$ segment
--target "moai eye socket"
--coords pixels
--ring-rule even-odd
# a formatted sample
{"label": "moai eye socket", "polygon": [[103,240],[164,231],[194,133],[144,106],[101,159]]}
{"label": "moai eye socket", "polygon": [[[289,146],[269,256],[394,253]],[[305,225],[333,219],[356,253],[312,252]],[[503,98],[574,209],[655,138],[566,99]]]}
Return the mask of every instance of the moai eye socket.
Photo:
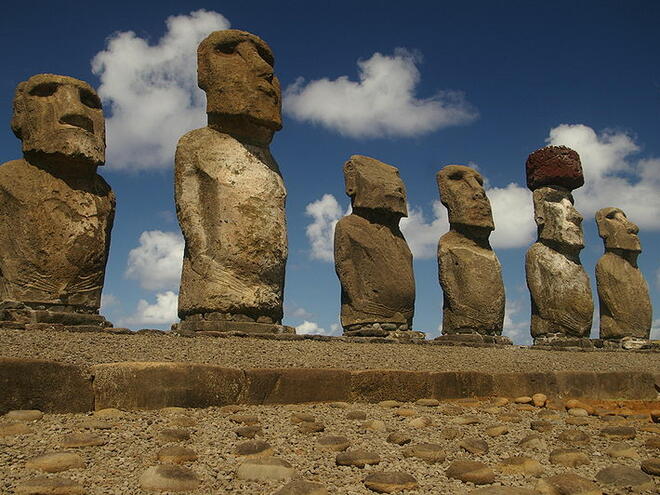
{"label": "moai eye socket", "polygon": [[99,96],[85,89],[80,89],[79,91],[80,97],[80,101],[86,106],[93,109],[101,109],[101,102]]}
{"label": "moai eye socket", "polygon": [[610,211],[606,216],[606,218],[610,219],[614,219],[616,216],[617,211]]}
{"label": "moai eye socket", "polygon": [[33,96],[46,97],[53,95],[57,91],[58,87],[58,83],[52,82],[48,82],[46,83],[42,83],[37,85],[30,90],[29,94]]}
{"label": "moai eye socket", "polygon": [[221,53],[226,55],[230,55],[235,53],[237,45],[237,43],[221,43],[215,45],[215,50],[217,53]]}
{"label": "moai eye socket", "polygon": [[464,175],[462,171],[455,171],[450,174],[449,177],[450,180],[462,180]]}

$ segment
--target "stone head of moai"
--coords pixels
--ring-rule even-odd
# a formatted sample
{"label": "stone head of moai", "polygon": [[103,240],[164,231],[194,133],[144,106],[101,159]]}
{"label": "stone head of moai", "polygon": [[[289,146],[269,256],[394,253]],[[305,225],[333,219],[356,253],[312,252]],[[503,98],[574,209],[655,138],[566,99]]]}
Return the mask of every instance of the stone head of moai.
{"label": "stone head of moai", "polygon": [[468,227],[469,232],[480,233],[487,237],[494,228],[491,206],[484,189],[484,181],[482,175],[471,167],[458,165],[448,165],[437,173],[436,177],[442,204],[448,209],[449,221],[453,228]]}
{"label": "stone head of moai", "polygon": [[550,146],[540,149],[529,155],[526,165],[528,187],[533,191],[533,196],[535,219],[538,229],[538,236],[539,240],[560,251],[580,251],[584,246],[584,240],[582,228],[583,216],[574,208],[574,200],[571,191],[583,185],[584,179],[579,156],[576,152],[564,146]]}
{"label": "stone head of moai", "polygon": [[27,159],[38,160],[44,163],[90,165],[94,171],[96,166],[104,165],[105,156],[105,124],[101,102],[95,90],[85,82],[71,77],[51,74],[38,74],[19,84],[15,94],[11,126],[14,133],[22,142],[23,153]]}
{"label": "stone head of moai", "polygon": [[629,220],[621,209],[613,207],[606,207],[598,211],[595,216],[599,234],[603,240],[607,251],[614,250],[619,250],[637,253],[641,253],[641,244],[638,236],[639,230],[638,226]]}
{"label": "stone head of moai", "polygon": [[238,138],[245,138],[260,144],[268,144],[271,140],[274,132],[282,128],[281,109],[281,90],[279,80],[274,74],[274,57],[270,48],[262,39],[248,32],[232,29],[213,32],[200,43],[197,50],[198,66],[198,85],[206,94],[209,125]]}
{"label": "stone head of moai", "polygon": [[350,197],[353,210],[357,215],[367,210],[378,215],[389,218],[397,222],[403,217],[407,217],[406,190],[397,168],[372,158],[360,155],[353,155],[344,165],[345,188],[346,194]]}

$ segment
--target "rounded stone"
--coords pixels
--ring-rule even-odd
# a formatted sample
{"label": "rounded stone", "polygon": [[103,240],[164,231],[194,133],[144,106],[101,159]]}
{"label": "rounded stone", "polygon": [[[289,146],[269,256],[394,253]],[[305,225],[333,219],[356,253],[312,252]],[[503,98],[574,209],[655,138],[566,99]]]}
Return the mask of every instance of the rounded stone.
{"label": "rounded stone", "polygon": [[498,417],[499,421],[503,422],[512,423],[519,423],[522,421],[522,417],[520,415],[513,413],[503,413],[505,414],[500,414]]}
{"label": "rounded stone", "polygon": [[83,495],[85,491],[82,485],[70,479],[64,478],[50,478],[42,476],[22,482],[16,486],[15,493],[18,495]]}
{"label": "rounded stone", "polygon": [[537,394],[532,395],[532,402],[534,406],[539,407],[544,407],[548,399],[546,395],[541,393],[537,393]]}
{"label": "rounded stone", "polygon": [[468,425],[477,424],[481,423],[481,419],[479,417],[475,416],[459,416],[452,419],[452,423],[455,424],[462,426]]}
{"label": "rounded stone", "polygon": [[650,414],[651,418],[654,423],[660,423],[660,409],[655,409],[650,412]]}
{"label": "rounded stone", "polygon": [[369,474],[364,480],[364,483],[367,488],[378,493],[391,493],[414,489],[418,487],[417,480],[410,474],[398,471],[399,472],[390,472],[380,471]]}
{"label": "rounded stone", "polygon": [[517,404],[528,404],[533,402],[533,398],[528,396],[521,396],[514,398],[513,402]]}
{"label": "rounded stone", "polygon": [[635,428],[626,426],[614,426],[610,427],[604,428],[600,431],[600,435],[610,439],[624,440],[625,439],[634,439],[636,436],[636,432]]}
{"label": "rounded stone", "polygon": [[190,439],[190,434],[188,430],[177,428],[167,428],[160,431],[158,436],[162,440],[166,442],[180,442],[185,441]]}
{"label": "rounded stone", "polygon": [[547,146],[531,153],[528,157],[526,163],[526,168],[527,186],[532,191],[540,187],[553,185],[564,187],[571,190],[581,187],[584,183],[583,171],[578,153],[571,149],[565,146]]}
{"label": "rounded stone", "polygon": [[577,444],[581,445],[590,443],[590,438],[587,434],[582,431],[573,429],[569,429],[562,432],[557,436],[558,439],[566,443],[571,444]]}
{"label": "rounded stone", "polygon": [[485,429],[485,433],[490,437],[497,437],[503,435],[508,434],[510,430],[508,426],[502,425],[497,425]]}
{"label": "rounded stone", "polygon": [[436,407],[440,405],[440,404],[439,400],[435,399],[425,398],[421,398],[423,399],[418,399],[415,403],[415,405],[425,407]]}
{"label": "rounded stone", "polygon": [[249,415],[233,414],[226,418],[235,423],[250,425],[254,425],[259,423],[258,417],[254,415]]}
{"label": "rounded stone", "polygon": [[552,464],[557,464],[569,467],[576,467],[582,465],[588,465],[591,461],[587,455],[575,449],[555,449],[550,454],[549,459]]}
{"label": "rounded stone", "polygon": [[336,457],[336,464],[341,465],[354,466],[362,468],[366,465],[374,465],[380,463],[380,455],[361,449],[355,449],[357,450],[348,451],[339,453]]}
{"label": "rounded stone", "polygon": [[350,446],[350,441],[346,437],[342,436],[327,435],[322,437],[318,439],[318,443],[321,448],[327,450],[339,452],[344,451]]}
{"label": "rounded stone", "polygon": [[378,405],[384,408],[388,408],[388,409],[400,407],[401,406],[401,402],[393,400],[386,400],[378,403]]}
{"label": "rounded stone", "polygon": [[476,484],[487,484],[495,482],[495,473],[491,468],[481,462],[464,460],[457,460],[452,462],[445,472],[447,477],[460,480],[464,482],[470,482]]}
{"label": "rounded stone", "polygon": [[472,454],[479,455],[486,454],[489,450],[488,443],[482,439],[476,438],[466,438],[459,443],[459,447]]}
{"label": "rounded stone", "polygon": [[67,448],[74,448],[94,446],[101,446],[107,444],[107,439],[100,436],[85,432],[73,433],[65,436],[61,442],[61,446]]}
{"label": "rounded stone", "polygon": [[536,434],[530,434],[525,437],[519,441],[518,445],[523,448],[527,449],[536,450],[544,450],[547,448],[547,444],[540,435]]}
{"label": "rounded stone", "polygon": [[575,408],[578,409],[584,409],[590,415],[595,414],[595,408],[584,402],[576,399],[568,399],[564,404],[565,409],[568,410]]}
{"label": "rounded stone", "polygon": [[282,487],[281,489],[274,493],[274,495],[329,495],[329,493],[325,486],[319,483],[316,483],[303,480],[297,480],[289,483]]}
{"label": "rounded stone", "polygon": [[509,403],[509,399],[504,397],[496,397],[492,402],[493,406],[497,407],[501,407],[505,406]]}
{"label": "rounded stone", "polygon": [[585,409],[581,408],[572,408],[567,411],[567,412],[570,416],[579,417],[585,417],[589,416],[589,414]]}
{"label": "rounded stone", "polygon": [[650,476],[639,469],[621,465],[613,465],[600,470],[596,475],[596,480],[603,484],[609,485],[613,485],[617,487],[631,487],[640,490],[648,490],[653,488],[655,484]]}
{"label": "rounded stone", "polygon": [[646,473],[655,476],[660,476],[660,458],[656,457],[644,460],[641,464],[641,469]]}
{"label": "rounded stone", "polygon": [[359,410],[348,410],[346,414],[346,419],[351,420],[366,420],[367,416],[366,412]]}
{"label": "rounded stone", "polygon": [[114,408],[105,408],[94,411],[94,416],[101,418],[117,418],[122,416],[125,414],[121,410]]}
{"label": "rounded stone", "polygon": [[411,442],[412,438],[411,436],[405,433],[396,431],[389,434],[387,438],[387,442],[390,443],[402,446]]}
{"label": "rounded stone", "polygon": [[536,492],[543,495],[602,495],[603,493],[595,483],[578,475],[569,472],[556,475],[538,481],[535,487]]}
{"label": "rounded stone", "polygon": [[325,429],[325,424],[318,422],[303,422],[299,424],[299,431],[304,434],[323,432]]}
{"label": "rounded stone", "polygon": [[645,443],[645,447],[649,449],[660,449],[660,437],[652,437],[648,439],[647,439]]}
{"label": "rounded stone", "polygon": [[417,428],[425,428],[432,425],[433,421],[429,417],[425,416],[421,417],[417,417],[411,418],[408,420],[408,424],[412,427]]}
{"label": "rounded stone", "polygon": [[590,424],[590,421],[588,417],[569,417],[564,420],[566,425],[577,426],[585,426]]}
{"label": "rounded stone", "polygon": [[170,417],[170,422],[173,426],[186,427],[193,427],[197,425],[197,421],[195,419],[188,416],[179,414],[176,414]]}
{"label": "rounded stone", "polygon": [[450,428],[444,428],[440,433],[440,437],[446,440],[453,440],[459,438],[463,435],[463,433],[460,429],[452,427],[448,427]]}
{"label": "rounded stone", "polygon": [[172,464],[164,464],[150,467],[140,476],[140,485],[142,489],[149,491],[178,492],[196,490],[199,486],[200,482],[196,474],[190,469],[185,467]]}
{"label": "rounded stone", "polygon": [[30,429],[27,424],[23,423],[10,423],[8,424],[0,425],[0,437],[19,435],[23,435],[32,433],[31,427]]}
{"label": "rounded stone", "polygon": [[26,422],[37,421],[43,417],[43,412],[39,410],[13,410],[6,413],[5,418],[12,421]]}
{"label": "rounded stone", "polygon": [[77,454],[65,452],[56,452],[35,457],[27,461],[26,467],[32,469],[37,469],[45,472],[54,473],[65,471],[70,469],[83,468],[85,467],[85,463],[82,457]]}
{"label": "rounded stone", "polygon": [[234,404],[228,404],[230,405],[226,405],[219,408],[220,413],[225,414],[232,415],[237,413],[245,409],[241,406]]}
{"label": "rounded stone", "polygon": [[623,458],[638,459],[639,457],[636,450],[631,446],[624,442],[619,442],[610,446],[610,447],[606,452],[609,456],[617,458]]}
{"label": "rounded stone", "polygon": [[395,411],[395,415],[402,417],[413,417],[417,415],[417,411],[413,409],[409,408],[400,408]]}
{"label": "rounded stone", "polygon": [[257,425],[252,425],[250,426],[246,426],[237,428],[234,432],[239,437],[248,438],[252,439],[259,435],[264,435],[261,427]]}
{"label": "rounded stone", "polygon": [[413,457],[421,459],[429,463],[442,463],[446,458],[446,453],[442,445],[430,443],[422,443],[409,446],[403,449],[402,453],[404,457]]}
{"label": "rounded stone", "polygon": [[241,456],[250,457],[264,457],[273,455],[273,450],[271,446],[266,442],[261,440],[251,440],[242,443],[237,446],[235,451],[237,455]]}
{"label": "rounded stone", "polygon": [[275,457],[265,457],[249,459],[238,467],[236,474],[237,478],[242,480],[251,481],[284,480],[288,480],[295,476],[295,471],[289,462]]}
{"label": "rounded stone", "polygon": [[295,412],[291,415],[290,419],[291,423],[295,424],[303,422],[315,422],[315,416],[311,414],[302,412]]}
{"label": "rounded stone", "polygon": [[180,446],[177,446],[166,446],[159,450],[157,454],[157,459],[163,463],[180,464],[197,460],[197,455],[195,451],[191,449]]}
{"label": "rounded stone", "polygon": [[503,474],[510,475],[522,475],[539,476],[543,474],[544,470],[540,462],[535,459],[525,456],[513,456],[502,460],[501,464],[498,466],[498,470]]}
{"label": "rounded stone", "polygon": [[361,425],[364,429],[377,432],[386,430],[386,423],[381,420],[370,420],[365,422]]}
{"label": "rounded stone", "polygon": [[530,424],[530,429],[534,430],[535,431],[542,432],[540,433],[551,431],[556,425],[553,423],[548,421],[540,420],[538,421],[532,421]]}

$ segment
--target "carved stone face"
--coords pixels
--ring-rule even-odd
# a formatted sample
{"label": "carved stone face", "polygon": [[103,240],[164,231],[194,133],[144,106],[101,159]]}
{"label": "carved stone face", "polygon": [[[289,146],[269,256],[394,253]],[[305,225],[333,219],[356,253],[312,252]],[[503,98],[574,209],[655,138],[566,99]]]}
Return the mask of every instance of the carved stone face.
{"label": "carved stone face", "polygon": [[494,230],[491,206],[483,186],[483,177],[475,170],[467,166],[455,165],[448,165],[438,172],[436,176],[442,203],[448,210],[450,224],[459,224],[486,228]]}
{"label": "carved stone face", "polygon": [[622,209],[611,207],[600,209],[596,214],[596,221],[600,237],[604,240],[606,249],[619,249],[636,252],[641,252],[641,245],[638,235],[639,227],[628,219]]}
{"label": "carved stone face", "polygon": [[277,131],[282,128],[281,111],[281,92],[279,80],[274,75],[274,56],[268,45],[258,37],[247,32],[236,30],[215,31],[201,42],[198,48],[198,85],[207,94],[207,114],[246,117],[256,124]]}
{"label": "carved stone face", "polygon": [[363,208],[384,210],[392,213],[400,217],[407,217],[406,191],[397,168],[366,156],[354,155],[344,166],[344,172],[347,195],[351,197],[353,208]]}
{"label": "carved stone face", "polygon": [[581,224],[584,217],[575,209],[572,194],[566,189],[559,187],[552,187],[546,186],[534,190],[533,195],[536,222],[539,228],[539,239],[543,239],[567,246],[580,249],[584,247],[584,239]]}
{"label": "carved stone face", "polygon": [[94,89],[86,83],[72,77],[49,74],[39,74],[18,85],[15,96],[12,128],[16,136],[22,140],[23,153],[38,152],[50,155],[64,156],[69,159],[94,165],[103,165],[105,158],[105,123],[100,99]]}

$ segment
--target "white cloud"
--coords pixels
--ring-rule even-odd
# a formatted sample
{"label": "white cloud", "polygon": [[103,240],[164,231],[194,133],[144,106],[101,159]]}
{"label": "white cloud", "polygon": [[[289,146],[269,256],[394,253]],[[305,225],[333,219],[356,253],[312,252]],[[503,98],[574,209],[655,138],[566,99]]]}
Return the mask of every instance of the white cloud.
{"label": "white cloud", "polygon": [[222,14],[201,9],[188,14],[168,17],[166,21],[167,31],[155,45],[131,31],[116,32],[108,40],[106,49],[96,54],[92,61],[92,71],[100,78],[101,84],[98,91],[106,106],[107,144],[107,161],[109,166],[121,168],[156,168],[169,167],[172,163],[177,141],[185,132],[205,125],[205,97],[203,92],[197,88],[196,61],[196,49],[200,41],[213,31],[230,28],[229,22]]}
{"label": "white cloud", "polygon": [[141,287],[150,290],[154,290],[170,288],[178,288],[179,284],[183,257],[184,245],[183,237],[179,233],[155,231],[146,231],[141,234],[139,240],[140,245],[129,252],[128,258],[127,269],[125,273],[126,277],[139,280]]}
{"label": "white cloud", "polygon": [[119,299],[111,293],[102,293],[101,300],[100,309],[100,313],[105,313],[108,308],[116,306],[119,304]]}
{"label": "white cloud", "polygon": [[494,187],[487,189],[486,193],[490,200],[496,229],[490,236],[491,245],[495,248],[515,248],[529,245],[534,241],[536,232],[536,225],[534,221],[532,196],[529,190],[513,182],[503,188]]}
{"label": "white cloud", "polygon": [[652,327],[650,333],[650,339],[655,340],[660,340],[660,319],[654,319],[652,323]]}
{"label": "white cloud", "polygon": [[136,311],[134,314],[120,321],[120,326],[129,326],[160,325],[168,325],[178,321],[177,313],[178,301],[178,295],[170,290],[165,292],[156,294],[156,301],[153,305],[143,299],[139,299]]}
{"label": "white cloud", "polygon": [[416,136],[449,126],[469,123],[477,118],[477,113],[465,100],[462,93],[454,91],[438,91],[432,98],[418,99],[415,94],[416,87],[420,81],[420,73],[417,67],[422,57],[399,47],[392,56],[376,53],[366,60],[357,60],[359,81],[351,81],[347,75],[333,80],[325,78],[306,83],[302,77],[285,90],[284,110],[297,120],[313,122],[350,137]]}
{"label": "white cloud", "polygon": [[428,222],[422,209],[410,206],[408,207],[409,217],[401,219],[400,226],[401,230],[407,241],[415,259],[429,259],[437,256],[437,246],[440,237],[449,230],[449,224],[446,210],[439,200],[433,202],[433,218]]}
{"label": "white cloud", "polygon": [[305,320],[303,323],[295,327],[297,334],[307,334],[326,335],[327,333],[324,328],[319,327],[317,323]]}
{"label": "white cloud", "polygon": [[330,194],[324,194],[321,199],[308,204],[305,210],[305,214],[313,218],[313,222],[306,227],[306,235],[311,245],[311,258],[331,262],[333,261],[334,228],[337,222],[343,215],[341,207],[334,196]]}
{"label": "white cloud", "polygon": [[335,335],[333,336],[341,335],[343,332],[341,327],[340,324],[336,323],[334,323],[330,325],[330,331],[329,335]]}
{"label": "white cloud", "polygon": [[515,317],[520,313],[523,308],[522,303],[518,300],[513,300],[507,299],[505,306],[505,315],[503,329],[503,335],[511,338],[515,345],[531,345],[532,339],[530,329],[530,319],[517,320]]}
{"label": "white cloud", "polygon": [[592,218],[598,209],[609,206],[616,206],[625,211],[628,217],[642,228],[660,231],[660,158],[650,158],[635,160],[630,156],[639,152],[640,148],[629,134],[622,132],[604,131],[598,134],[590,127],[580,124],[574,125],[562,124],[550,130],[549,137],[545,140],[551,145],[565,145],[577,151],[580,155],[585,177],[585,186],[575,191],[576,206],[586,218]]}

